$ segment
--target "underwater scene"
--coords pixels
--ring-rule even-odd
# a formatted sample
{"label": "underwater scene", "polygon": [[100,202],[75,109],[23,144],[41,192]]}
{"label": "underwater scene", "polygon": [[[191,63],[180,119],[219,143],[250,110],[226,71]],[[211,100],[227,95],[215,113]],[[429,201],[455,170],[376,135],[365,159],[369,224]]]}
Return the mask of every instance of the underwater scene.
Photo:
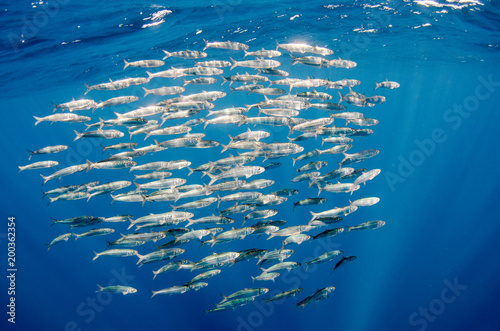
{"label": "underwater scene", "polygon": [[1,81],[2,185],[0,243],[3,270],[1,330],[421,330],[500,330],[500,319],[495,311],[500,290],[497,237],[500,233],[498,154],[500,112],[500,4],[489,0],[311,1],[250,1],[233,0],[150,2],[77,2],[70,0],[5,2],[1,6]]}

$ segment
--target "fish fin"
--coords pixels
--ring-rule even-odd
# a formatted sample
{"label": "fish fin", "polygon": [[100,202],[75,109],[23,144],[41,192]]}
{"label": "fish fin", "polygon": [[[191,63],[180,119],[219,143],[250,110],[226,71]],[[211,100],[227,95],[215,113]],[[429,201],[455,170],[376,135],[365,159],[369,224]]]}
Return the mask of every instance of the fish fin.
{"label": "fish fin", "polygon": [[129,62],[127,62],[124,58],[124,62],[125,64],[123,69],[125,69],[130,65]]}
{"label": "fish fin", "polygon": [[33,116],[36,120],[35,126],[38,124],[43,121],[43,119],[39,117]]}
{"label": "fish fin", "polygon": [[86,162],[88,166],[86,172],[87,172],[93,168],[94,167],[94,163],[90,162],[92,161],[86,160]]}
{"label": "fish fin", "polygon": [[93,261],[99,257],[99,253],[98,253],[94,251],[95,257],[94,256]]}
{"label": "fish fin", "polygon": [[148,95],[149,93],[150,95],[150,90],[149,90],[144,87],[142,87],[145,92],[144,97]]}
{"label": "fish fin", "polygon": [[76,135],[75,139],[72,141],[75,141],[82,138],[82,134],[78,132],[75,130],[74,131]]}
{"label": "fish fin", "polygon": [[234,63],[233,64],[230,68],[230,70],[234,69],[237,65],[237,61],[236,61],[232,58],[230,56],[230,60]]}

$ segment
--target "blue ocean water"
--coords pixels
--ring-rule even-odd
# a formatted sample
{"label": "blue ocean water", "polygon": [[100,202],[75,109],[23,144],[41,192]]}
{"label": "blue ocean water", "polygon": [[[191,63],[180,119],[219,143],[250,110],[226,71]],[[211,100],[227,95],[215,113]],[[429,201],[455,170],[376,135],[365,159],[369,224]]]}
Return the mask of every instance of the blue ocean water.
{"label": "blue ocean water", "polygon": [[[2,227],[0,233],[3,271],[1,329],[38,330],[282,330],[326,329],[345,330],[499,330],[500,322],[495,310],[500,290],[497,237],[499,233],[497,154],[500,92],[498,3],[483,0],[359,1],[306,2],[221,0],[204,2],[186,1],[166,4],[145,2],[121,3],[60,1],[2,3],[0,21],[5,36],[0,40],[2,132]],[[114,202],[107,194],[87,200],[55,202],[49,206],[39,191],[97,180],[105,182],[132,178],[126,170],[91,170],[48,182],[44,187],[39,174],[49,175],[52,169],[18,171],[18,166],[41,160],[55,160],[65,166],[103,159],[102,148],[89,140],[75,143],[73,129],[84,130],[84,124],[41,123],[35,127],[33,117],[52,114],[52,104],[84,97],[85,86],[122,78],[145,76],[145,68],[123,68],[123,60],[162,59],[164,50],[203,50],[204,40],[248,43],[250,50],[275,49],[276,43],[299,42],[331,48],[336,56],[357,62],[356,68],[315,68],[292,63],[287,51],[278,59],[293,78],[359,79],[362,83],[353,89],[366,95],[383,94],[388,102],[371,108],[347,107],[380,121],[370,137],[356,137],[351,153],[375,147],[380,154],[353,167],[382,168],[382,173],[353,194],[353,198],[375,196],[382,199],[376,206],[361,208],[338,225],[350,226],[371,220],[384,220],[387,224],[381,229],[339,235],[328,241],[306,243],[291,247],[296,251],[290,260],[303,263],[329,250],[340,249],[358,259],[331,274],[335,262],[283,273],[275,282],[252,282],[250,277],[261,273],[253,260],[226,267],[201,290],[180,295],[151,297],[150,291],[184,283],[197,273],[183,270],[151,278],[162,262],[137,268],[135,258],[100,258],[92,262],[93,252],[107,248],[103,237],[83,238],[54,246],[48,253],[44,244],[68,230],[62,225],[51,226],[51,217],[59,219],[81,215],[108,216],[127,214],[136,216],[170,211],[170,202],[145,204]],[[305,183],[290,183],[295,173],[290,156],[275,161],[283,164],[256,177],[276,180],[274,185],[261,191],[267,193],[284,188],[297,188],[301,193],[279,206],[275,219],[287,220],[287,225],[306,224],[311,213],[349,204],[349,195],[324,193],[327,204],[293,209],[291,203],[318,194]],[[204,314],[229,293],[251,286],[267,287],[274,293],[301,286],[303,292],[278,304],[263,304],[261,299],[233,311]],[[183,258],[196,261],[214,252],[235,251],[251,248],[279,249],[281,240],[249,236],[245,240],[201,248],[197,242],[186,243]],[[8,323],[7,231],[8,216],[16,217],[16,324]],[[181,149],[164,151],[136,159],[140,164],[157,160],[188,159],[196,166],[223,156],[220,147],[206,150]],[[144,97],[140,85],[119,91],[93,91],[85,96],[98,101],[121,95],[138,95],[142,106],[161,100],[153,96]],[[242,132],[246,127],[208,125],[207,130],[195,126],[192,132],[206,132],[208,138],[228,144],[228,136]],[[215,102],[217,109],[263,101],[260,95],[235,92]],[[295,303],[324,286],[337,287],[328,300],[295,309]],[[138,293],[124,296],[96,294],[97,284],[105,286],[118,282],[138,288]],[[28,158],[29,150],[65,143],[71,148],[58,154]],[[244,59],[241,51],[208,49],[209,59]],[[137,108],[137,103],[94,111],[91,118],[113,118],[112,110],[123,112]],[[285,141],[289,128],[257,127],[272,132],[266,142]],[[187,169],[175,171],[191,183],[208,183],[198,172],[188,177]],[[374,89],[376,83],[388,79],[402,84],[395,90]],[[156,79],[144,86],[154,88],[166,84],[181,84],[181,80]],[[164,68],[192,65],[192,61],[169,58]],[[342,156],[326,155],[320,158],[329,162],[328,171],[335,169]],[[299,143],[306,149],[322,148],[320,138]],[[110,224],[116,231],[106,240],[127,232],[127,224]],[[325,114],[309,108],[301,117],[312,119]],[[189,94],[212,89],[208,86],[187,86]],[[224,68],[224,76],[253,70]],[[195,213],[197,218],[215,211],[212,205]],[[131,140],[145,146],[153,142],[136,136]],[[151,243],[137,249],[143,254],[155,249]],[[235,227],[241,226],[242,215],[236,215]],[[317,89],[332,94],[337,102],[336,90]],[[335,120],[335,125],[344,126],[344,120]],[[227,85],[214,87],[229,92]],[[89,109],[77,113],[90,116]]]}

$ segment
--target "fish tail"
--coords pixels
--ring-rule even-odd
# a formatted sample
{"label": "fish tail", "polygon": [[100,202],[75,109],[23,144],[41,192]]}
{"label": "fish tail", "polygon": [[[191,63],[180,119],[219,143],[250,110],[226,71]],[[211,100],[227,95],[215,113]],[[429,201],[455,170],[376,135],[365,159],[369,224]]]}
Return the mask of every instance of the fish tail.
{"label": "fish tail", "polygon": [[151,299],[152,298],[157,294],[157,291],[151,291],[152,293]]}
{"label": "fish tail", "polygon": [[203,174],[208,175],[211,180],[208,185],[210,186],[211,185],[217,180],[217,177],[214,175],[208,172],[203,172]]}
{"label": "fish tail", "polygon": [[36,120],[35,126],[39,124],[42,120],[43,121],[41,118],[34,116],[33,116]]}
{"label": "fish tail", "polygon": [[164,60],[170,57],[171,55],[171,53],[167,51],[163,50],[163,51],[165,54],[165,55],[162,60]]}
{"label": "fish tail", "polygon": [[78,132],[75,130],[74,131],[76,135],[75,139],[72,141],[75,141],[82,138],[82,134]]}
{"label": "fish tail", "polygon": [[96,291],[96,293],[102,291],[103,291],[104,287],[103,287],[98,284],[96,285],[100,288]]}
{"label": "fish tail", "polygon": [[294,213],[295,209],[295,208],[298,203],[297,201],[295,204],[294,202],[293,211]]}
{"label": "fish tail", "polygon": [[230,68],[230,70],[234,69],[237,65],[237,61],[236,61],[232,58],[230,56],[230,60],[234,63],[233,64]]}
{"label": "fish tail", "polygon": [[123,69],[125,69],[130,65],[129,62],[127,62],[124,58],[124,62],[125,64]]}
{"label": "fish tail", "polygon": [[221,144],[221,145],[223,148],[221,152],[221,154],[227,150],[228,149],[228,145],[225,145]]}
{"label": "fish tail", "polygon": [[145,92],[144,97],[148,95],[149,93],[150,95],[150,90],[149,90],[144,87],[142,87]]}
{"label": "fish tail", "polygon": [[91,86],[87,85],[89,84],[83,84],[85,85],[87,89],[85,93],[83,94],[85,95],[91,90],[92,90]]}
{"label": "fish tail", "polygon": [[376,84],[375,90],[379,88],[381,85],[382,84],[380,84],[375,81],[375,85]]}
{"label": "fish tail", "polygon": [[344,97],[340,92],[339,90],[338,92],[340,99],[338,102],[338,103],[342,102]]}
{"label": "fish tail", "polygon": [[50,181],[50,177],[48,176],[44,176],[40,174],[40,175],[43,179],[44,180],[43,184],[45,184],[49,179]]}
{"label": "fish tail", "polygon": [[317,217],[317,213],[315,213],[311,211],[310,212],[312,216],[312,218],[311,222],[315,220]]}
{"label": "fish tail", "polygon": [[254,282],[255,278],[256,277],[251,276],[252,280],[252,284]]}
{"label": "fish tail", "polygon": [[90,162],[92,161],[86,160],[86,162],[88,165],[86,172],[87,172],[93,168],[94,167],[94,163]]}
{"label": "fish tail", "polygon": [[98,253],[94,251],[95,257],[94,256],[93,261],[97,259],[99,257],[99,253]]}

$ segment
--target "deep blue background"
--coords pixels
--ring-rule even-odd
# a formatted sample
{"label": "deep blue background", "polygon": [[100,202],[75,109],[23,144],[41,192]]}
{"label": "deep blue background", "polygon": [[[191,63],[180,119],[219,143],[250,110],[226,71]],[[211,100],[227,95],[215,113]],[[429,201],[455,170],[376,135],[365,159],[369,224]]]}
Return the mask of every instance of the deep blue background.
{"label": "deep blue background", "polygon": [[[164,328],[175,330],[327,329],[344,330],[453,330],[497,330],[500,324],[496,309],[499,292],[498,209],[499,83],[458,122],[444,117],[451,108],[476,101],[476,90],[484,79],[500,82],[498,5],[487,1],[464,4],[446,1],[413,3],[398,1],[376,2],[340,1],[324,4],[316,2],[254,2],[250,5],[239,1],[175,2],[166,7],[139,1],[112,5],[95,1],[81,5],[69,0],[46,4],[17,2],[1,6],[0,26],[4,32],[0,49],[0,95],[2,156],[2,227],[0,231],[2,257],[6,256],[7,215],[17,216],[17,330],[63,330],[76,325],[83,330],[150,330]],[[25,171],[19,174],[17,166],[29,163],[27,149],[37,149],[48,145],[69,144],[70,150],[51,156],[32,157],[32,161],[54,159],[65,165],[101,159],[101,148],[88,142],[73,143],[73,129],[84,129],[84,124],[42,123],[35,127],[33,116],[45,116],[52,113],[51,101],[59,103],[83,97],[85,86],[130,76],[145,76],[143,68],[122,70],[123,60],[162,59],[164,50],[203,49],[203,39],[246,42],[252,50],[275,48],[275,42],[303,42],[332,48],[338,56],[358,62],[356,69],[320,69],[291,64],[286,53],[279,59],[292,77],[353,78],[363,81],[355,90],[368,95],[379,94],[387,96],[387,102],[370,109],[347,108],[380,120],[373,136],[356,138],[352,152],[370,148],[380,149],[380,155],[354,167],[381,168],[383,173],[352,196],[379,196],[382,202],[345,218],[344,226],[379,219],[386,221],[384,229],[336,236],[327,249],[339,249],[359,259],[332,274],[326,263],[306,272],[297,270],[270,283],[252,284],[283,291],[300,285],[305,291],[279,305],[249,305],[239,310],[203,315],[224,295],[252,285],[250,277],[261,273],[252,261],[221,269],[205,289],[180,295],[150,297],[150,291],[182,283],[196,275],[185,270],[161,275],[152,281],[152,272],[162,264],[135,267],[136,258],[100,258],[92,262],[93,250],[100,251],[106,247],[103,237],[86,238],[57,245],[47,253],[44,244],[68,230],[63,226],[50,226],[50,217],[65,218],[80,215],[111,216],[119,214],[141,215],[170,211],[169,202],[146,205],[119,203],[110,204],[110,196],[47,205],[39,190],[94,180],[107,181],[132,178],[126,170],[94,170],[69,176],[41,187],[40,173],[51,174],[51,169]],[[279,207],[278,219],[286,219],[289,225],[303,224],[310,219],[309,208],[299,207],[292,213],[291,202],[317,194],[304,183],[292,185],[289,180],[294,174],[290,158],[280,160],[282,167],[257,177],[277,180],[266,192],[294,186],[302,192]],[[138,158],[140,164],[154,160],[189,159],[195,166],[222,156],[219,149],[167,151]],[[96,296],[97,284],[107,285],[117,274],[126,273],[129,284],[139,290],[133,295]],[[241,250],[254,247],[270,249],[281,246],[279,240],[249,237],[242,241],[215,246],[214,252]],[[338,287],[328,300],[302,309],[294,308],[294,303],[325,285]],[[217,108],[259,102],[263,97],[238,92],[216,102]],[[234,135],[247,128],[208,125],[206,138],[228,143],[227,133]],[[326,249],[314,242],[297,246],[292,261],[305,262]],[[87,96],[99,101],[118,95],[144,95],[140,86],[119,92],[90,92]],[[213,251],[195,242],[187,244],[184,258],[196,261]],[[447,137],[426,155],[422,153],[418,142],[428,141],[436,129]],[[449,282],[466,286],[452,302],[443,304],[442,293]],[[7,284],[2,276],[0,325],[15,328],[6,322]],[[242,52],[208,49],[210,59],[244,58]],[[402,84],[398,90],[373,90],[376,82],[389,78]],[[330,207],[347,205],[348,196],[325,193]],[[287,128],[267,129],[273,133],[267,141],[286,141]],[[190,61],[167,59],[165,67],[193,65]],[[329,171],[335,168],[340,156],[325,155]],[[110,108],[94,112],[93,117],[113,118]],[[173,82],[167,79],[154,79],[146,87],[152,88]],[[218,84],[213,87],[188,86],[187,93],[220,88]],[[161,19],[151,20],[152,15],[166,9],[173,11]],[[152,143],[152,138],[133,137],[142,147]],[[319,110],[304,111],[307,118],[324,116]],[[319,140],[300,143],[308,150],[317,147]],[[126,224],[116,224],[114,238],[126,230]],[[143,105],[159,100],[152,95],[138,101]],[[194,173],[188,183],[208,182]],[[138,103],[115,108],[122,112],[133,109]],[[150,243],[139,249],[144,254],[154,248]],[[89,308],[87,300],[98,299],[96,308]],[[422,309],[430,309],[432,315],[426,321]],[[327,210],[327,205],[311,207],[316,211]],[[176,176],[187,176],[187,169],[175,172]],[[240,67],[230,72],[254,72]],[[241,215],[236,215],[236,227],[241,225]],[[212,206],[200,213],[211,214]],[[227,82],[221,89],[229,92]]]}

